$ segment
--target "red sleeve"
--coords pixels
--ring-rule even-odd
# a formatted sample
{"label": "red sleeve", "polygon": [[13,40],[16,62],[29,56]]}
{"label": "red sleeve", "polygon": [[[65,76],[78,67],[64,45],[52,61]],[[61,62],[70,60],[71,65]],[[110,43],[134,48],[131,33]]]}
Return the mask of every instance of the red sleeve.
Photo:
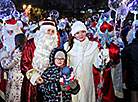
{"label": "red sleeve", "polygon": [[118,45],[113,43],[111,43],[109,50],[109,54],[110,58],[113,62],[113,64],[118,64],[120,61],[120,57],[119,52],[120,54],[120,49]]}
{"label": "red sleeve", "polygon": [[57,32],[58,40],[57,45],[58,43],[58,48],[61,42],[60,35],[58,31]]}
{"label": "red sleeve", "polygon": [[33,68],[32,65],[32,61],[34,56],[34,52],[35,48],[34,39],[32,39],[28,41],[27,42],[24,46],[23,53],[22,51],[21,65],[21,70],[24,75],[25,75],[27,71]]}
{"label": "red sleeve", "polygon": [[0,44],[0,50],[3,46],[3,43],[1,41]]}

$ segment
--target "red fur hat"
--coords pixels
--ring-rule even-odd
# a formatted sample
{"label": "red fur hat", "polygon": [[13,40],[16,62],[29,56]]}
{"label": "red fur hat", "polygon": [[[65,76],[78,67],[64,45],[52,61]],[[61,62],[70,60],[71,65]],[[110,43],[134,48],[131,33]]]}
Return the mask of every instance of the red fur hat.
{"label": "red fur hat", "polygon": [[114,30],[114,26],[105,21],[104,21],[102,25],[100,26],[100,30],[102,33],[106,33],[105,32],[107,28],[109,33],[110,32]]}
{"label": "red fur hat", "polygon": [[13,30],[17,28],[17,21],[14,19],[10,19],[5,21],[6,23],[6,27],[5,25],[6,30]]}

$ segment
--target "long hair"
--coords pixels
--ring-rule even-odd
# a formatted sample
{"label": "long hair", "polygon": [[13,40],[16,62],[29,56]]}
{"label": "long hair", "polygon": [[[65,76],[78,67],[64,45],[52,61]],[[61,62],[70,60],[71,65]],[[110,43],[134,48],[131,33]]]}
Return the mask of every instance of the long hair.
{"label": "long hair", "polygon": [[15,37],[15,42],[16,48],[20,47],[19,48],[22,52],[25,42],[26,44],[27,39],[25,35],[23,33],[17,34]]}
{"label": "long hair", "polygon": [[73,35],[69,41],[69,50],[66,52],[69,52],[72,48],[74,43],[74,39],[75,37]]}

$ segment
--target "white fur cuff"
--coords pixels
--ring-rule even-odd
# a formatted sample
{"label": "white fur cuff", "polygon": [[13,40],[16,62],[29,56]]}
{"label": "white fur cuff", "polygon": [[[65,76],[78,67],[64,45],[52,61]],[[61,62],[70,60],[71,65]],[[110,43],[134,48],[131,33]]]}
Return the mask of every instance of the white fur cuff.
{"label": "white fur cuff", "polygon": [[30,80],[31,84],[35,86],[36,84],[37,86],[36,81],[39,76],[40,78],[40,74],[36,73],[32,73],[34,74],[32,75]]}

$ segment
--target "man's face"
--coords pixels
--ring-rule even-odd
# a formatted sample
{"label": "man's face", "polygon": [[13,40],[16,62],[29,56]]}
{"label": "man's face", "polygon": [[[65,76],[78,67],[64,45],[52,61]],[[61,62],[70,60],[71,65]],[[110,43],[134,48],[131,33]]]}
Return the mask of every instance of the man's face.
{"label": "man's face", "polygon": [[52,29],[48,29],[47,32],[47,34],[51,35],[55,34],[55,31]]}
{"label": "man's face", "polygon": [[7,30],[7,32],[10,36],[11,35],[13,34],[13,30]]}

